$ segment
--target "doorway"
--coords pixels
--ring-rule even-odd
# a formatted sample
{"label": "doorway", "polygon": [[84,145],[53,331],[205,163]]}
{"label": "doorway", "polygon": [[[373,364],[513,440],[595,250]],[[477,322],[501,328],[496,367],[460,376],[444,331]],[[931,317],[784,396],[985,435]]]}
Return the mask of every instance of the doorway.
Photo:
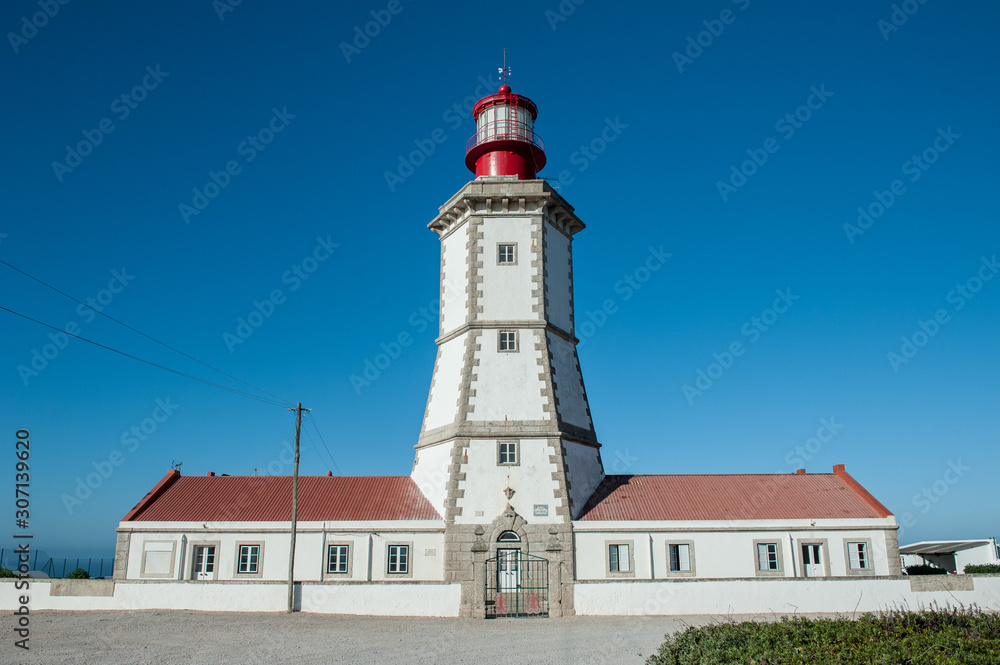
{"label": "doorway", "polygon": [[813,577],[825,577],[825,568],[822,556],[822,544],[818,543],[807,543],[801,545],[802,555],[803,575],[808,578]]}
{"label": "doorway", "polygon": [[548,616],[549,611],[548,588],[548,561],[544,558],[525,554],[520,549],[498,548],[496,557],[486,560],[485,616],[489,618],[502,617],[529,617]]}

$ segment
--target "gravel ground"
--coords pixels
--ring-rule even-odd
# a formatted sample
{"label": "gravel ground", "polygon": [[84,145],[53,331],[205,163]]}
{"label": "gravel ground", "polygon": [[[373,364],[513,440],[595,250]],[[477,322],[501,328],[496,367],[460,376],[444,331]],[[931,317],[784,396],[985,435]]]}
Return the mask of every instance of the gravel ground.
{"label": "gravel ground", "polygon": [[209,613],[189,611],[90,612],[48,612],[31,613],[30,653],[13,647],[13,619],[7,612],[0,616],[0,663],[23,663],[51,665],[194,664],[218,665],[363,663],[472,664],[640,664],[659,647],[667,633],[721,620],[717,617],[574,617],[558,619],[507,619],[487,620],[366,617],[310,614],[248,613]]}

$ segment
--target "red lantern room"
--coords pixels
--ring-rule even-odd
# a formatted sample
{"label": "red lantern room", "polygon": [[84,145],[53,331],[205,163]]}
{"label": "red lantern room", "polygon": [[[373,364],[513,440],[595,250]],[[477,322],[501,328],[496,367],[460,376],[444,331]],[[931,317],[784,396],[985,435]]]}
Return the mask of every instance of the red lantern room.
{"label": "red lantern room", "polygon": [[481,98],[474,107],[477,130],[467,143],[466,166],[478,176],[491,175],[515,175],[521,180],[535,179],[537,172],[543,168],[546,162],[543,140],[534,132],[533,126],[537,115],[537,107],[529,98],[512,93],[508,85],[504,84],[499,88],[498,93]]}

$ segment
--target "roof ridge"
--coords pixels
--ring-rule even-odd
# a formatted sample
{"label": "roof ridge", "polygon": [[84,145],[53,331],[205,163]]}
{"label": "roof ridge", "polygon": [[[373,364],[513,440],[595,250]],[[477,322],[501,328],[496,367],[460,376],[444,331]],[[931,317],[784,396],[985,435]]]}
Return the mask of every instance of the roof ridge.
{"label": "roof ridge", "polygon": [[892,512],[880,502],[871,494],[856,480],[851,475],[846,472],[846,468],[844,464],[838,464],[833,466],[834,475],[838,477],[854,491],[883,517],[894,516]]}
{"label": "roof ridge", "polygon": [[151,489],[121,521],[129,521],[135,518],[158,498],[177,480],[181,477],[180,471],[176,469],[171,469],[158,484]]}

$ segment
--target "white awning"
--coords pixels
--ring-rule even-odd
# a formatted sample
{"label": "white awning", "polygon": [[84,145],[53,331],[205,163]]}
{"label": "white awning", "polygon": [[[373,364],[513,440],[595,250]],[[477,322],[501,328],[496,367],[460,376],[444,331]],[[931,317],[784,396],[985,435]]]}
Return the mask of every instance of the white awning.
{"label": "white awning", "polygon": [[991,540],[982,540],[944,541],[928,541],[920,542],[905,546],[899,548],[900,554],[949,554],[981,546],[990,544]]}

